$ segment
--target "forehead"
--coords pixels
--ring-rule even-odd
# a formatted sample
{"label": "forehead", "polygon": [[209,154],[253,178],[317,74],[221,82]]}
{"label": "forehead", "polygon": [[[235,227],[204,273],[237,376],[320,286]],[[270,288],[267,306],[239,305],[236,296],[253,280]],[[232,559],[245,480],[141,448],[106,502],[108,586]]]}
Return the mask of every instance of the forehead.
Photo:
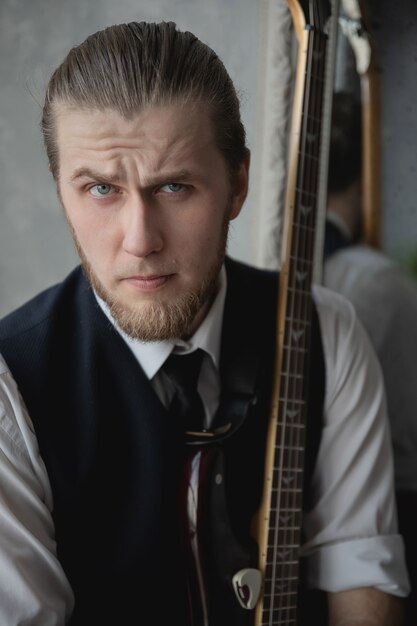
{"label": "forehead", "polygon": [[134,154],[156,168],[168,166],[174,161],[200,159],[209,154],[222,158],[215,144],[212,123],[207,106],[198,106],[192,103],[184,104],[179,103],[147,108],[127,119],[114,110],[99,110],[81,109],[66,105],[59,105],[56,110],[56,138],[60,164],[63,168],[67,162],[88,159],[107,161]]}

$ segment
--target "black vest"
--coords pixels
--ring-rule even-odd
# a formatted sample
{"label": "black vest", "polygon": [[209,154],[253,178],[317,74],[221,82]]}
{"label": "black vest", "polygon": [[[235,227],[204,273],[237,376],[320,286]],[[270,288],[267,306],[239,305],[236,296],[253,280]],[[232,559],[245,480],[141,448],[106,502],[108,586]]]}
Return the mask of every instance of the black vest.
{"label": "black vest", "polygon": [[[184,561],[178,538],[178,484],[184,451],[183,434],[169,417],[130,350],[103,314],[81,269],[77,268],[60,284],[45,291],[0,322],[0,349],[17,383],[33,421],[41,452],[52,486],[58,556],[75,593],[75,609],[70,625],[145,623],[162,626],[173,620],[177,624],[185,624]],[[248,541],[250,521],[259,503],[262,480],[266,424],[268,415],[276,320],[277,275],[227,260],[228,288],[223,326],[220,370],[222,383],[221,407],[216,418],[217,426],[225,421],[240,422],[240,407],[247,412],[244,422],[224,443],[225,483],[231,523],[237,538],[244,543]],[[320,434],[321,406],[323,394],[323,361],[319,329],[314,311],[313,359],[322,366],[311,368],[309,426],[306,477],[310,477]],[[249,393],[242,382],[250,379],[252,388]],[[225,615],[224,626],[230,626],[230,619]]]}

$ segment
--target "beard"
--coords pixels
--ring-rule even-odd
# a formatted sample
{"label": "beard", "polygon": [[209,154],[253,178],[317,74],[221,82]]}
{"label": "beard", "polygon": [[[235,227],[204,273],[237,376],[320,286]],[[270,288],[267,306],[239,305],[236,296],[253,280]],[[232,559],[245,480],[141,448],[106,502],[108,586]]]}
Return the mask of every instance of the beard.
{"label": "beard", "polygon": [[137,306],[125,304],[111,293],[102,283],[88,260],[72,226],[68,219],[75,245],[80,258],[83,269],[91,285],[100,298],[106,303],[114,320],[119,328],[131,338],[146,342],[182,339],[188,339],[195,331],[204,318],[200,313],[207,313],[217,293],[219,284],[219,275],[226,253],[229,228],[229,211],[225,211],[220,238],[214,259],[197,287],[187,290],[172,297],[169,301],[161,302],[141,302]]}

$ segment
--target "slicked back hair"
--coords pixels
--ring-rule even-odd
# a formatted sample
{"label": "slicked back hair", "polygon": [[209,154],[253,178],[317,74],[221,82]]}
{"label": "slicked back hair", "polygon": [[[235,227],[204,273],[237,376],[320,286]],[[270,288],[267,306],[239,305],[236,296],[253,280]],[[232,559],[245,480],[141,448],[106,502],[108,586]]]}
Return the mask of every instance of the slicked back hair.
{"label": "slicked back hair", "polygon": [[55,118],[58,105],[66,105],[83,110],[115,111],[129,120],[149,106],[168,105],[174,103],[193,103],[207,105],[217,146],[223,155],[231,175],[236,172],[247,153],[244,127],[241,121],[239,101],[234,85],[223,64],[213,50],[191,33],[179,31],[174,22],[148,23],[133,22],[109,27],[90,36],[81,44],[71,49],[64,61],[52,74],[46,91],[41,124],[46,149],[52,174],[56,180],[59,175],[59,152],[56,140]]}

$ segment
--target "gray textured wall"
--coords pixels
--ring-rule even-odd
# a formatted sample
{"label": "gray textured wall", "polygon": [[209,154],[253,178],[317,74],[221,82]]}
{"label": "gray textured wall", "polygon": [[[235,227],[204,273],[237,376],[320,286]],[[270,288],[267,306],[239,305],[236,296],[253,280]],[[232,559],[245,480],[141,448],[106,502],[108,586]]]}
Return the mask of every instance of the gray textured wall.
{"label": "gray textured wall", "polygon": [[[76,262],[76,257],[47,167],[39,127],[40,112],[43,90],[51,72],[61,61],[71,46],[81,42],[87,35],[108,25],[132,20],[145,21],[173,20],[183,29],[189,29],[215,49],[224,62],[242,95],[243,111],[250,146],[253,140],[257,46],[258,2],[252,0],[0,0],[0,183],[1,187],[0,216],[0,315],[4,314],[43,288],[61,279]],[[249,259],[251,202],[249,197],[246,209],[232,226],[230,252],[238,258]]]}
{"label": "gray textured wall", "polygon": [[[72,45],[79,43],[90,33],[112,23],[134,20],[175,20],[181,28],[189,28],[219,53],[242,95],[242,110],[250,147],[255,148],[255,111],[258,59],[260,9],[268,0],[98,0],[0,0],[0,317],[41,289],[62,278],[77,261],[48,171],[39,129],[40,107],[44,86],[51,72]],[[417,170],[417,45],[417,1],[368,0],[372,10],[372,19],[381,69],[382,95],[382,198],[383,248],[391,255],[398,256],[408,249],[417,248],[417,209],[416,192]],[[256,202],[251,191],[245,209],[232,226],[230,251],[237,259],[254,260],[255,254],[253,238]]]}
{"label": "gray textured wall", "polygon": [[373,18],[381,76],[382,104],[382,183],[383,213],[383,239],[385,250],[394,256],[401,256],[405,251],[413,249],[417,251],[417,33],[417,2],[413,0],[371,0],[374,6]]}

